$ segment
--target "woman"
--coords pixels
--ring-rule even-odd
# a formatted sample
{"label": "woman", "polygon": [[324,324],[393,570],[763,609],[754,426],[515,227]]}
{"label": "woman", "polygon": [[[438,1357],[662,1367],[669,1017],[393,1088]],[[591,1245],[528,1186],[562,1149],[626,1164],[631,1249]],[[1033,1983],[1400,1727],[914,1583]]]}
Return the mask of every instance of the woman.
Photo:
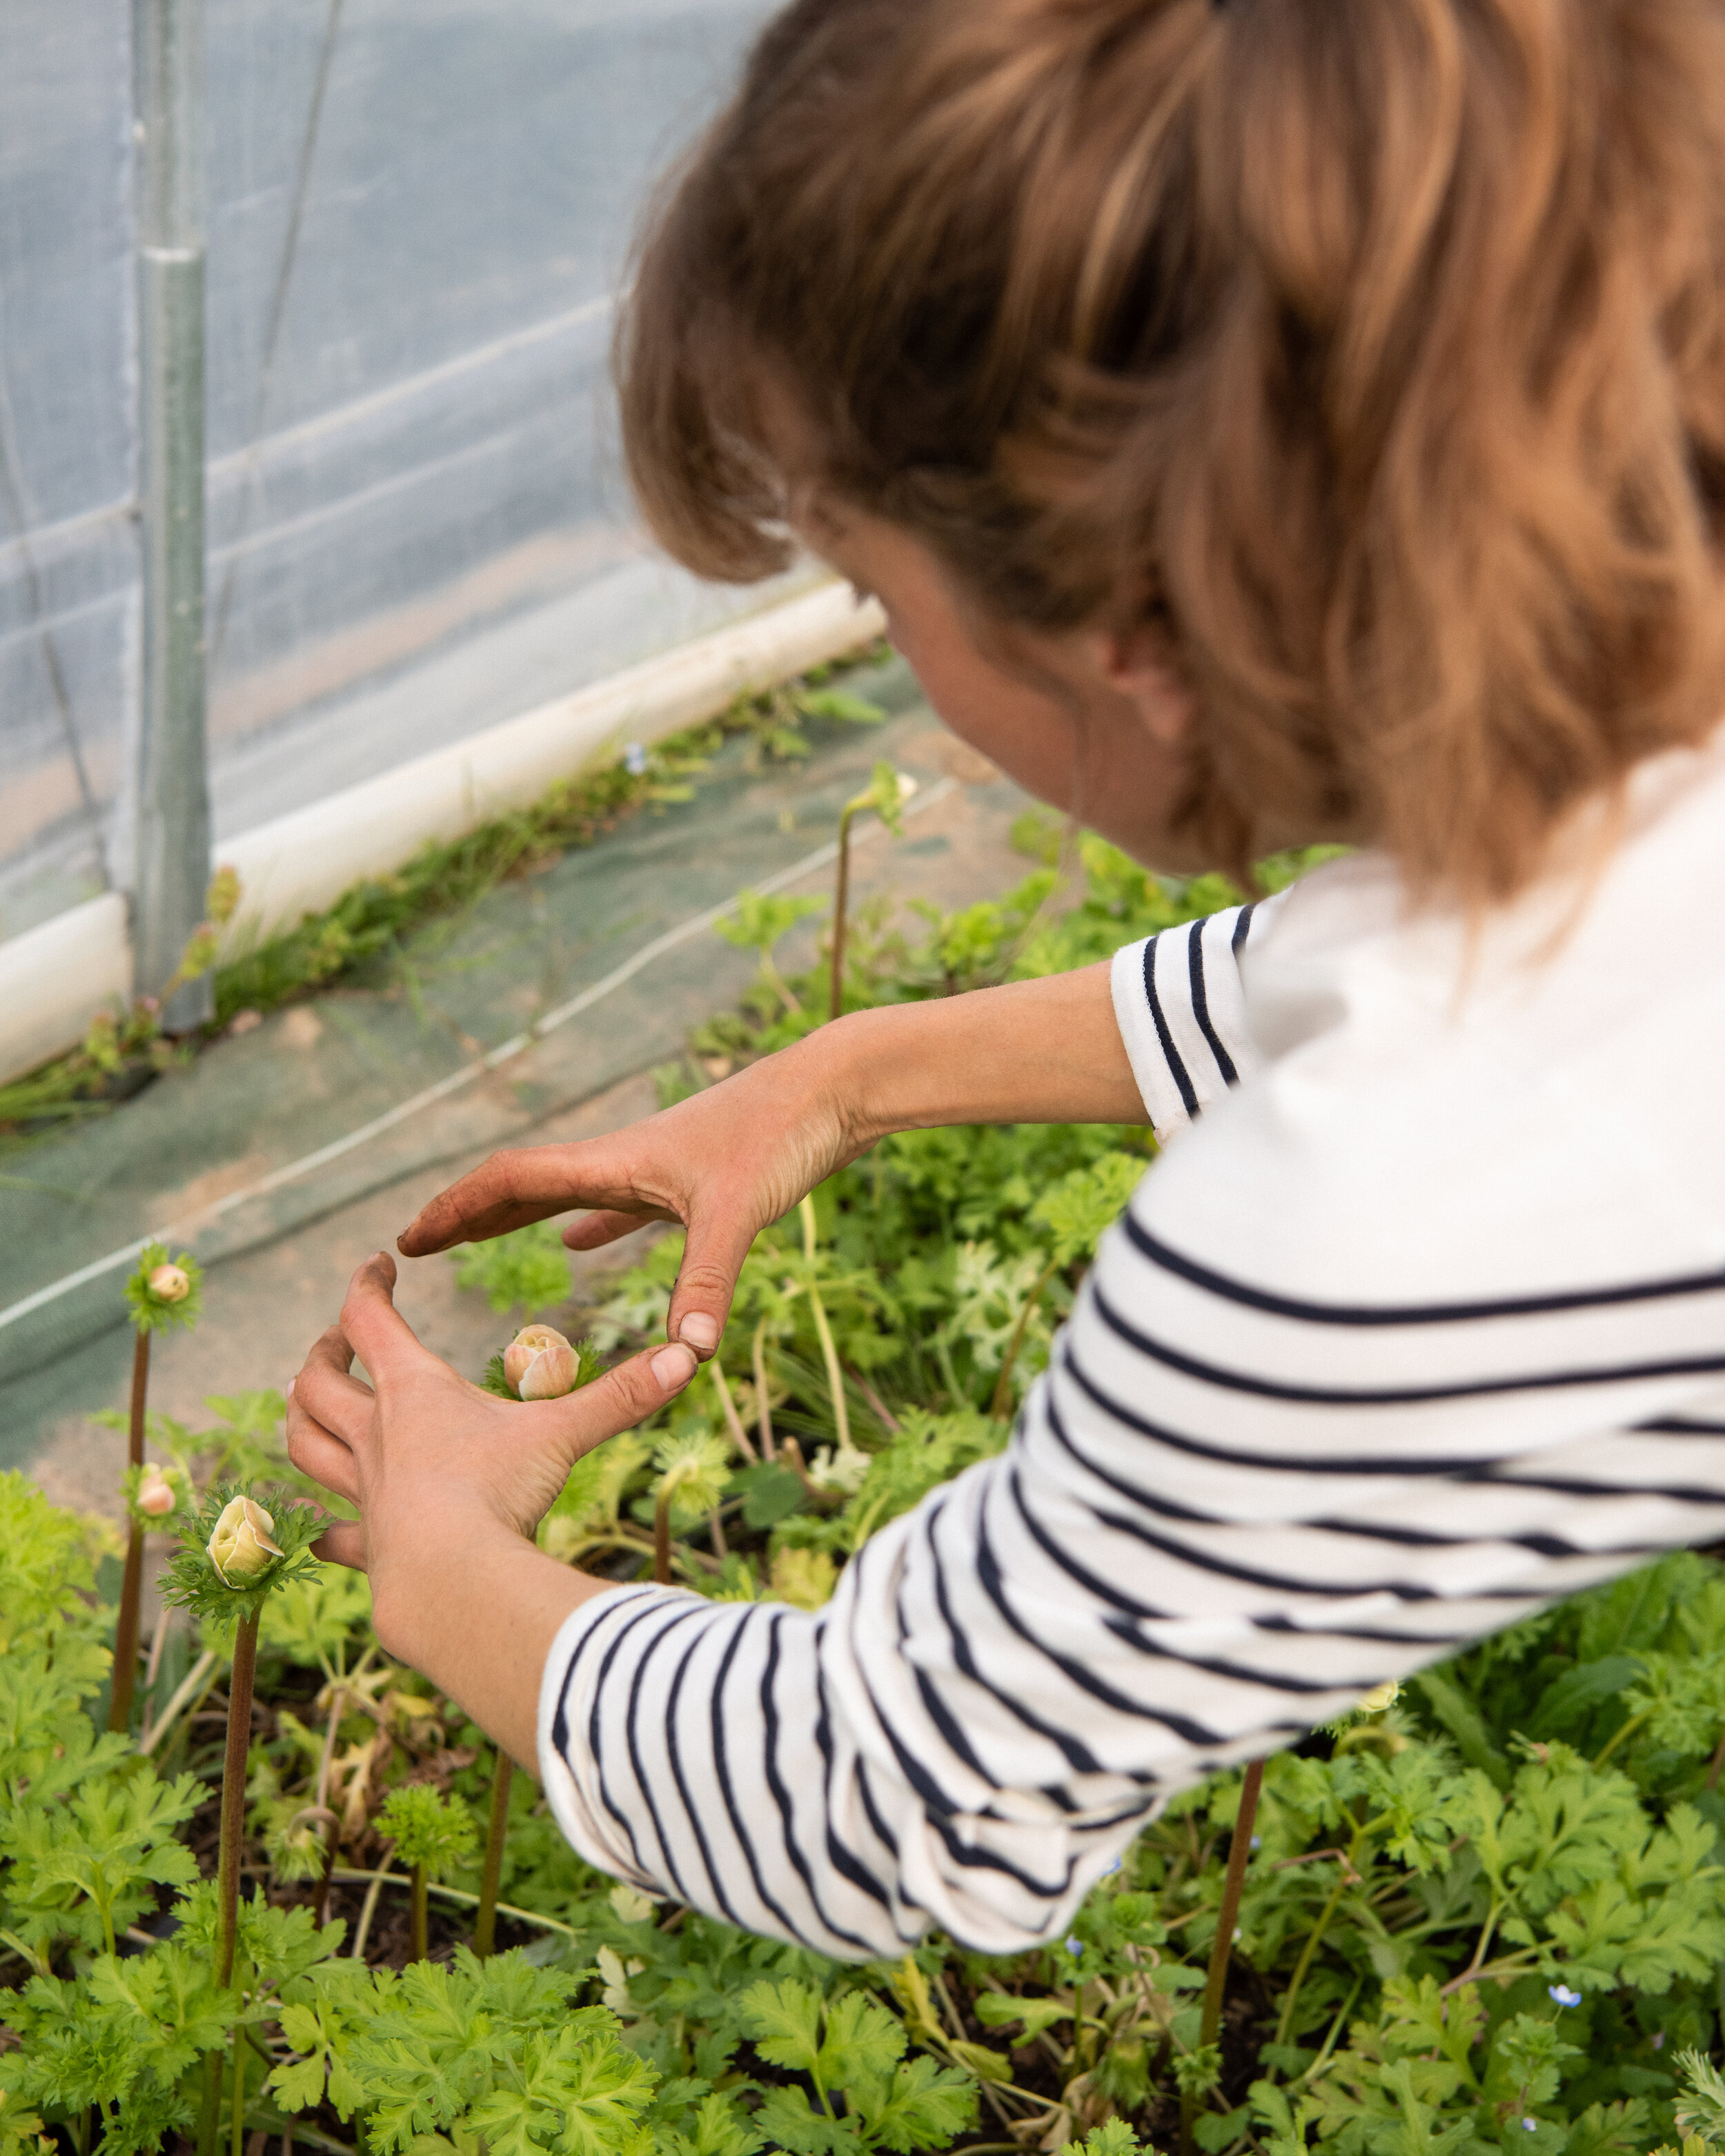
{"label": "woman", "polygon": [[[898,1953],[932,1922],[987,1951],[1050,1937],[1167,1793],[1292,1739],[1366,1691],[1656,1549],[1725,1528],[1725,1170],[1715,1111],[1725,1050],[1725,694],[1717,547],[1725,468],[1725,14],[1703,0],[799,0],[762,36],[742,90],[656,214],[620,345],[626,438],[638,495],[665,544],[711,575],[763,575],[797,537],[885,603],[894,636],[947,721],[1033,790],[1160,866],[1233,865],[1286,842],[1341,839],[1359,849],[1271,901],[1167,934],[1084,973],[850,1018],[665,1114],[599,1142],[497,1157],[432,1204],[401,1239],[413,1257],[583,1207],[566,1241],[592,1250],[653,1217],[689,1230],[665,1345],[565,1402],[513,1409],[485,1399],[420,1349],[390,1306],[391,1260],[372,1260],[295,1385],[293,1457],[361,1507],[327,1548],[372,1572],[379,1632],[523,1760],[535,1749],[563,1830],[589,1859],[644,1886],[840,1956]],[[945,1122],[1148,1119],[1168,1147],[1108,1240],[1009,1447],[873,1537],[820,1614],[596,1581],[544,1559],[526,1538],[578,1455],[660,1406],[715,1348],[753,1234],[885,1132]]]}

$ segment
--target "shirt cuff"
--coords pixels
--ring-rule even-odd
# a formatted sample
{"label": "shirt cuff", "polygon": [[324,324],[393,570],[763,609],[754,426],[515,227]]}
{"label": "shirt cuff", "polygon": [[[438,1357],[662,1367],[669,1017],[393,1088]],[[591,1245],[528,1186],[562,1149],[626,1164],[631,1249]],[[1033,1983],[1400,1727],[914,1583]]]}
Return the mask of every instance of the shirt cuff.
{"label": "shirt cuff", "polygon": [[1153,937],[1117,950],[1111,964],[1111,988],[1115,1014],[1137,1086],[1159,1143],[1190,1122],[1193,1112],[1181,1096],[1146,994],[1146,968]]}
{"label": "shirt cuff", "polygon": [[578,1605],[560,1626],[547,1656],[540,1687],[537,1736],[540,1779],[557,1823],[567,1842],[585,1861],[644,1891],[662,1895],[665,1888],[632,1860],[623,1825],[605,1809],[587,1735],[593,1690],[607,1655],[603,1635],[623,1609],[634,1610],[648,1598],[685,1600],[687,1592],[644,1586],[603,1593]]}

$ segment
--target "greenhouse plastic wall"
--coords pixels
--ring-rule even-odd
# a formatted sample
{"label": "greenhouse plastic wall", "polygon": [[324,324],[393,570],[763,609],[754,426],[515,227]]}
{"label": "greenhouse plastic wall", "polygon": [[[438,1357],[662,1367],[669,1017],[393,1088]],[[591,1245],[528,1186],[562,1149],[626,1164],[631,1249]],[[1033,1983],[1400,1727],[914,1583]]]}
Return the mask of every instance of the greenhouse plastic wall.
{"label": "greenhouse plastic wall", "polygon": [[[208,353],[209,757],[218,842],[495,724],[760,604],[761,595],[701,588],[654,556],[634,524],[619,476],[605,369],[614,296],[644,189],[713,108],[768,5],[751,0],[208,0]],[[127,0],[8,0],[0,31],[0,940],[130,879],[140,658],[132,28]]]}

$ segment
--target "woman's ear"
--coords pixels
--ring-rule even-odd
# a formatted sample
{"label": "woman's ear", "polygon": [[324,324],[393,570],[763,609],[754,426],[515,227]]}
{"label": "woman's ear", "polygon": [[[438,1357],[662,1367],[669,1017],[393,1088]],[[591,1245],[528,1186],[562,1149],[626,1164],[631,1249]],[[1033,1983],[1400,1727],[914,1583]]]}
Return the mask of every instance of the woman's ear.
{"label": "woman's ear", "polygon": [[1094,654],[1110,689],[1132,704],[1145,732],[1161,746],[1177,747],[1189,729],[1193,696],[1169,660],[1166,640],[1149,627],[1125,630],[1106,630],[1097,634]]}

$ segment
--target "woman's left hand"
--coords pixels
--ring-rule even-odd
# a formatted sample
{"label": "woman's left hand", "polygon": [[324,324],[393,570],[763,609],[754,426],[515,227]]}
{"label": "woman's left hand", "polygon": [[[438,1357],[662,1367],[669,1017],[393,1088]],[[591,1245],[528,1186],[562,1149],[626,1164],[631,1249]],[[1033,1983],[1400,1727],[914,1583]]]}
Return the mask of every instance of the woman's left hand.
{"label": "woman's left hand", "polygon": [[[375,1630],[388,1651],[429,1675],[490,1729],[521,1757],[531,1758],[531,1702],[545,1652],[563,1614],[604,1585],[542,1556],[529,1539],[578,1459],[608,1438],[638,1424],[685,1386],[698,1366],[691,1349],[676,1343],[639,1355],[561,1400],[511,1404],[466,1382],[423,1346],[393,1304],[395,1262],[380,1252],[353,1275],[339,1322],[317,1340],[290,1390],[286,1441],[293,1465],[359,1508],[357,1521],[331,1522],[319,1553],[371,1575]],[[372,1382],[352,1374],[357,1358]]]}

